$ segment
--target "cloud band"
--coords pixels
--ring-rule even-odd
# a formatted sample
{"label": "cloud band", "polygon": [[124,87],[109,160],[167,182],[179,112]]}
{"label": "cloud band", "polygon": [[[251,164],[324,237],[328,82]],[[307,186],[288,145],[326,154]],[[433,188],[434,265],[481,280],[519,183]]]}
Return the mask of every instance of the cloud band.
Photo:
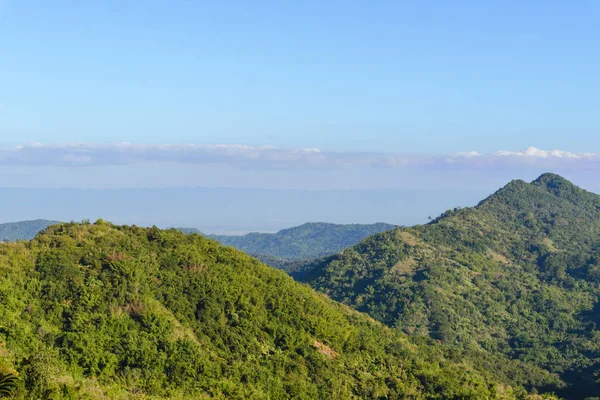
{"label": "cloud band", "polygon": [[205,164],[224,164],[247,169],[283,169],[346,168],[365,167],[388,168],[481,168],[489,167],[529,165],[553,167],[594,168],[600,167],[600,155],[595,153],[577,153],[560,150],[543,150],[533,147],[520,151],[500,151],[482,154],[474,151],[445,155],[425,155],[358,152],[329,152],[314,148],[278,148],[271,146],[252,146],[232,144],[134,144],[128,143],[106,144],[67,144],[49,145],[33,143],[6,149],[0,149],[0,165],[27,166],[66,166],[70,167],[122,165],[163,162],[172,163]]}

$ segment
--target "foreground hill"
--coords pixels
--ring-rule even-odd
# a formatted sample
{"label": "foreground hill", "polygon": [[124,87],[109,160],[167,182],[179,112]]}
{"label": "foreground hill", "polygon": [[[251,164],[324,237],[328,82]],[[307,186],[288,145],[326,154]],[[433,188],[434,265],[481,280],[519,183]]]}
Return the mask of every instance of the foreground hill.
{"label": "foreground hill", "polygon": [[[95,224],[66,224],[52,226],[29,243],[0,244],[0,373],[19,374],[16,398],[109,398],[330,399],[375,398],[398,399],[510,399],[527,397],[521,388],[507,386],[512,375],[528,376],[529,370],[520,363],[507,363],[505,370],[482,371],[479,365],[438,344],[414,342],[399,331],[392,330],[293,281],[287,274],[266,266],[244,254],[198,235],[186,235],[175,230],[163,231],[156,228],[118,227],[99,221]],[[498,360],[489,357],[485,362],[493,363]]]}
{"label": "foreground hill", "polygon": [[261,233],[252,233],[241,236],[214,235],[210,237],[226,245],[232,246],[256,257],[262,261],[272,266],[285,269],[296,261],[312,259],[334,254],[352,245],[356,244],[368,236],[395,228],[397,226],[383,223],[367,224],[307,223],[299,226],[283,230],[273,234]]}
{"label": "foreground hill", "polygon": [[51,225],[58,224],[58,221],[54,221],[39,219],[40,220],[24,221],[0,224],[0,241],[6,241],[29,240],[33,239],[39,232]]}
{"label": "foreground hill", "polygon": [[539,387],[539,390],[555,390],[571,400],[600,395],[600,196],[582,190],[557,175],[545,174],[532,183],[514,181],[475,207],[450,211],[425,226],[398,229],[376,235],[341,253],[308,266],[309,273],[296,277],[334,298],[369,314],[379,321],[413,335],[427,336],[463,349],[479,349],[490,354],[503,355],[559,374],[566,387]]}

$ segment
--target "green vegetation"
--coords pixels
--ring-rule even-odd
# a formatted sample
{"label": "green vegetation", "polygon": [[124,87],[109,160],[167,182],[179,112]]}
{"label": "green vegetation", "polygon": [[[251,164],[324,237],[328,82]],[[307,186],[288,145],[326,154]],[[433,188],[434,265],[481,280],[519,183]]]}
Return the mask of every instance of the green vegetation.
{"label": "green vegetation", "polygon": [[42,231],[51,225],[57,224],[60,222],[45,220],[33,220],[31,221],[24,221],[0,224],[0,241],[6,241],[29,240],[33,239],[40,231]]}
{"label": "green vegetation", "polygon": [[294,271],[299,265],[298,261],[305,261],[337,253],[345,248],[356,244],[368,236],[395,228],[397,226],[383,223],[367,224],[346,224],[348,225],[325,223],[307,223],[300,226],[282,230],[274,234],[260,233],[252,233],[240,236],[211,235],[210,237],[225,245],[232,246],[253,256],[271,266],[288,271]]}
{"label": "green vegetation", "polygon": [[17,378],[15,375],[7,373],[0,373],[0,398],[5,397],[10,397],[17,385]]}
{"label": "green vegetation", "polygon": [[559,375],[562,383],[549,385],[532,374],[528,383],[541,392],[551,390],[569,399],[591,398],[600,392],[600,196],[582,190],[557,175],[545,174],[531,184],[515,180],[475,207],[448,211],[427,225],[398,229],[376,235],[339,254],[313,263],[307,267],[308,272],[296,274],[297,279],[304,281],[333,298],[369,314],[377,320],[412,335],[427,337],[446,343],[475,361],[484,354],[512,359]]}
{"label": "green vegetation", "polygon": [[198,235],[186,235],[174,229],[165,231],[155,228],[119,227],[100,221],[93,223],[54,225],[31,241],[0,245],[0,373],[18,376],[13,397],[19,399],[122,399],[126,398],[313,399],[524,399],[528,395],[504,372],[526,375],[529,367],[516,362],[500,371],[484,370],[450,348],[427,339],[411,340],[405,333],[387,327],[296,282],[282,271],[277,271],[240,252]]}

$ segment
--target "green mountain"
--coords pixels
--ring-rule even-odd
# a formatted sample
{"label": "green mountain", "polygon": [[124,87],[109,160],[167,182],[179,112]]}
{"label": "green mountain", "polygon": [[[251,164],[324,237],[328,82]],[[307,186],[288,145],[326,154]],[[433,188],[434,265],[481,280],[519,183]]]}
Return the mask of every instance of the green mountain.
{"label": "green mountain", "polygon": [[256,257],[271,266],[288,270],[293,268],[297,261],[313,259],[337,253],[345,248],[356,244],[368,236],[395,228],[397,226],[383,223],[367,224],[307,223],[299,226],[283,230],[273,234],[261,233],[252,233],[240,236],[211,235],[210,237],[225,245],[232,246]]}
{"label": "green mountain", "polygon": [[483,351],[489,354],[506,356],[559,375],[565,387],[537,387],[539,391],[552,390],[569,399],[582,399],[600,395],[600,196],[584,191],[557,175],[545,174],[533,182],[514,181],[473,208],[454,209],[445,213],[427,225],[398,229],[373,236],[337,255],[317,261],[306,267],[309,272],[295,276],[333,298],[369,314],[377,320],[412,335],[429,337],[465,351]]}
{"label": "green mountain", "polygon": [[0,241],[6,241],[29,240],[33,239],[39,232],[51,225],[57,224],[60,222],[40,219],[41,220],[24,221],[0,224]]}
{"label": "green mountain", "polygon": [[30,242],[0,244],[0,375],[18,377],[14,398],[79,399],[173,398],[183,399],[530,399],[516,383],[523,377],[542,376],[548,383],[556,379],[522,363],[505,361],[493,357],[470,359],[437,342],[420,339],[414,340],[320,294],[279,272],[240,252],[198,235],[187,235],[174,229],[164,231],[156,228],[119,227],[100,221],[93,223],[53,225]]}

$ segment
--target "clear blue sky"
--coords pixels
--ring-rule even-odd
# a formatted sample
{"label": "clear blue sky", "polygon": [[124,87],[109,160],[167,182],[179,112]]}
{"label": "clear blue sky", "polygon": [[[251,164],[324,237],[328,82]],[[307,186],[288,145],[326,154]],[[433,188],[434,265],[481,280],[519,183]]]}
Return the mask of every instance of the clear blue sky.
{"label": "clear blue sky", "polygon": [[0,144],[77,142],[192,143],[219,143],[270,144],[282,147],[311,146],[329,150],[443,153],[473,149],[484,152],[502,149],[515,150],[531,146],[577,151],[600,151],[600,0],[406,1],[216,1],[101,0],[63,1],[0,0]]}

